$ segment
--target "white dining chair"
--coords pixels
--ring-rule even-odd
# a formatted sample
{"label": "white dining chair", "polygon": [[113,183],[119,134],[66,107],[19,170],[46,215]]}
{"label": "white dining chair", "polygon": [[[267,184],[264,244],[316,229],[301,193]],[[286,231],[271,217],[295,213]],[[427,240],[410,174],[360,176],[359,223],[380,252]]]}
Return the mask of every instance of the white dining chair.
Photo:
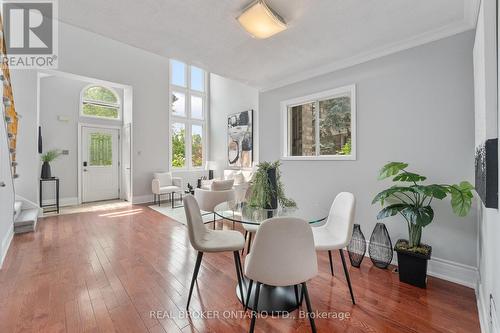
{"label": "white dining chair", "polygon": [[305,220],[289,217],[270,218],[263,222],[256,233],[253,247],[251,253],[246,256],[244,273],[250,280],[246,300],[246,309],[248,305],[248,301],[254,280],[257,284],[255,292],[254,305],[250,327],[250,332],[254,331],[258,306],[260,288],[262,284],[270,286],[292,286],[302,285],[302,294],[305,299],[312,332],[317,332],[312,314],[312,309],[306,283],[318,273],[316,252],[311,228]]}
{"label": "white dining chair", "polygon": [[349,272],[347,268],[343,250],[349,243],[352,237],[355,209],[355,198],[353,194],[348,192],[341,192],[336,197],[330,209],[329,215],[325,224],[321,226],[312,228],[314,237],[315,247],[317,251],[328,251],[330,264],[331,274],[334,275],[331,250],[339,250],[340,256],[351,296],[352,302],[355,305],[355,301],[350,279]]}
{"label": "white dining chair", "polygon": [[187,195],[183,200],[186,215],[189,239],[192,246],[198,253],[189,292],[187,304],[186,308],[188,309],[194,286],[200,267],[204,252],[213,253],[225,252],[229,251],[233,252],[238,283],[240,294],[243,295],[242,282],[243,276],[239,251],[244,248],[245,242],[243,236],[240,232],[231,230],[212,230],[206,227],[203,222],[199,206],[193,195]]}

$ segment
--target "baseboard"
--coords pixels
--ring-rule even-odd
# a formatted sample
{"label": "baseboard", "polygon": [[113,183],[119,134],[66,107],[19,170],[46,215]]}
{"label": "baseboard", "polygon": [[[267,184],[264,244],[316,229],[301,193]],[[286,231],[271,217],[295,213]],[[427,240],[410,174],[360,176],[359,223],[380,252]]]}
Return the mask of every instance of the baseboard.
{"label": "baseboard", "polygon": [[[76,197],[68,197],[64,198],[60,198],[59,203],[60,207],[71,206],[78,205],[78,198]],[[55,204],[55,200],[54,199],[50,200],[43,200],[42,205],[48,205]]]}
{"label": "baseboard", "polygon": [[429,262],[428,271],[428,275],[439,278],[475,289],[477,284],[478,276],[478,272],[476,267],[471,266],[443,259],[437,258],[432,258]]}
{"label": "baseboard", "polygon": [[485,302],[482,290],[481,284],[478,282],[475,292],[476,296],[477,305],[479,321],[480,323],[481,333],[489,333],[489,313],[487,303]]}
{"label": "baseboard", "polygon": [[496,312],[494,305],[490,304],[490,299],[489,295],[484,295],[482,286],[479,281],[476,287],[476,295],[479,319],[482,333],[500,333],[500,324]]}
{"label": "baseboard", "polygon": [[2,241],[1,245],[0,262],[0,269],[1,269],[11,243],[14,235],[14,225],[12,224],[7,234]]}
{"label": "baseboard", "polygon": [[[478,271],[476,267],[471,266],[448,260],[434,257],[431,257],[428,263],[428,269],[427,274],[430,276],[442,279],[451,282],[466,286],[475,290],[478,282]],[[398,265],[397,254],[394,250],[392,262],[390,263],[396,266]],[[369,240],[367,240],[367,250],[365,256],[369,257],[368,249],[370,244]]]}
{"label": "baseboard", "polygon": [[135,204],[140,204],[153,202],[153,194],[148,194],[150,195],[134,196],[132,198],[132,203]]}

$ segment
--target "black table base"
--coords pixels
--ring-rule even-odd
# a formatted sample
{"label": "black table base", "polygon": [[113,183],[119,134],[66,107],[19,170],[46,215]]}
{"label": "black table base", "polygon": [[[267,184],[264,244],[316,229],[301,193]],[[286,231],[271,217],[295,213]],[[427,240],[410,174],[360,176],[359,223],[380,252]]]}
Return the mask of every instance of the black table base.
{"label": "black table base", "polygon": [[[287,312],[291,312],[299,308],[299,306],[295,292],[294,286],[278,287],[269,286],[265,285],[261,285],[259,299],[258,312],[265,312],[269,314],[277,314]],[[241,303],[245,305],[243,300],[246,296],[249,285],[249,279],[244,277],[243,288],[244,297],[242,298],[237,284],[236,287],[236,294]],[[254,281],[252,288],[248,305],[249,309],[253,309],[256,289],[256,284]],[[298,289],[298,296],[300,299],[301,287],[299,284]]]}

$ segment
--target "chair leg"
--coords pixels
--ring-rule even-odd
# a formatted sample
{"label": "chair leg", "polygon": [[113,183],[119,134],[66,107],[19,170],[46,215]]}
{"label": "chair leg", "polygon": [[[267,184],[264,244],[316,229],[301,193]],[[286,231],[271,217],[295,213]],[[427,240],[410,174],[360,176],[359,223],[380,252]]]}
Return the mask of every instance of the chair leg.
{"label": "chair leg", "polygon": [[[248,232],[249,231],[245,231],[244,238],[246,243],[247,240]],[[243,256],[245,249],[245,247],[242,247],[244,248],[240,251],[243,253],[241,253]]]}
{"label": "chair leg", "polygon": [[253,285],[253,280],[250,279],[248,288],[247,293],[247,295],[245,299],[245,310],[244,308],[245,312],[248,308],[249,300],[251,294],[251,290]]}
{"label": "chair leg", "polygon": [[161,194],[158,194],[158,205],[160,208],[161,204]]}
{"label": "chair leg", "polygon": [[238,261],[239,268],[240,272],[241,280],[242,280],[242,284],[244,284],[245,283],[243,271],[242,267],[241,258],[239,255],[239,251],[237,251],[238,255],[237,257]]}
{"label": "chair leg", "polygon": [[351,284],[349,273],[347,268],[345,259],[344,254],[342,249],[339,249],[340,254],[343,266],[344,271],[348,285],[352,301],[352,302],[355,306],[355,301]]}
{"label": "chair leg", "polygon": [[243,299],[244,295],[242,285],[242,279],[240,265],[239,256],[239,252],[238,250],[233,252],[234,256],[235,266],[236,270],[237,278],[240,294],[244,304],[245,300]]}
{"label": "chair leg", "polygon": [[187,304],[186,308],[188,311],[189,307],[190,301],[192,294],[195,282],[196,281],[199,270],[201,264],[203,253],[204,252],[198,252],[197,258],[193,275],[189,292]]}
{"label": "chair leg", "polygon": [[214,211],[213,216],[213,230],[217,229],[216,228],[216,216]]}
{"label": "chair leg", "polygon": [[250,252],[252,237],[252,232],[249,233],[249,238],[247,248],[247,256]]}
{"label": "chair leg", "polygon": [[171,193],[170,198],[171,196],[171,207],[173,210],[174,206],[174,193]]}
{"label": "chair leg", "polygon": [[331,273],[332,276],[334,276],[333,264],[331,250],[328,250],[329,258]]}
{"label": "chair leg", "polygon": [[251,321],[250,328],[249,332],[252,333],[254,332],[254,330],[257,314],[258,305],[261,282],[257,282],[256,290],[254,298],[254,307],[252,313],[252,317]]}
{"label": "chair leg", "polygon": [[294,285],[295,298],[296,298],[297,305],[299,308],[300,304],[300,301],[298,291],[298,286],[296,285]]}
{"label": "chair leg", "polygon": [[303,282],[302,285],[306,302],[307,309],[307,313],[310,321],[312,333],[316,333],[316,328],[313,316],[312,315],[312,309],[310,300],[307,288],[306,282]]}

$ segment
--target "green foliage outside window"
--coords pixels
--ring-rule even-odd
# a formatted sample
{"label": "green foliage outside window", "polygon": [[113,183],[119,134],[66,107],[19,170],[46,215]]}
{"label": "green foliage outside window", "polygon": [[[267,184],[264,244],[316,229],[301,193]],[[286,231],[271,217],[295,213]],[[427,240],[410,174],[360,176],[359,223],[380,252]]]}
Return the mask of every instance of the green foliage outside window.
{"label": "green foliage outside window", "polygon": [[104,87],[100,86],[91,86],[84,91],[83,98],[83,107],[82,112],[84,115],[91,116],[106,118],[119,119],[119,102],[117,96],[110,90]]}
{"label": "green foliage outside window", "polygon": [[192,135],[192,161],[193,167],[201,167],[203,162],[202,149],[202,139],[201,135],[197,134],[193,134],[195,135]]}
{"label": "green foliage outside window", "polygon": [[186,155],[185,154],[185,128],[173,128],[172,135],[172,166],[180,168],[185,166]]}
{"label": "green foliage outside window", "polygon": [[90,166],[108,166],[112,165],[112,136],[108,134],[92,133],[90,136],[90,145],[89,150],[90,156],[90,160],[89,162]]}
{"label": "green foliage outside window", "polygon": [[320,123],[319,127],[320,131],[320,155],[350,155],[351,151],[351,98],[347,96],[343,96],[321,101],[319,102],[320,116]]}
{"label": "green foliage outside window", "polygon": [[90,100],[102,102],[109,104],[118,104],[118,101],[116,95],[110,90],[104,87],[98,86],[93,86],[88,88],[87,88],[84,93],[84,100]]}
{"label": "green foliage outside window", "polygon": [[84,102],[83,105],[83,113],[84,115],[101,117],[108,118],[118,118],[118,108],[114,107],[109,107],[95,104],[91,104]]}

